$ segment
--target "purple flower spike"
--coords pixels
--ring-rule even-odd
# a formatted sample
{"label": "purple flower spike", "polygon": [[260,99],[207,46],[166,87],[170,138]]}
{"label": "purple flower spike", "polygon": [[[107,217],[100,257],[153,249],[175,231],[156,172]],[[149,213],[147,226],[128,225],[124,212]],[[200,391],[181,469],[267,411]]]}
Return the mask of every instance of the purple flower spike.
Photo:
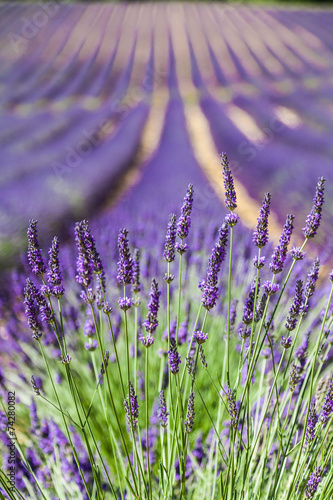
{"label": "purple flower spike", "polygon": [[191,223],[191,215],[193,203],[193,185],[189,184],[184,200],[183,204],[181,208],[181,214],[178,220],[177,225],[177,234],[180,239],[184,239],[188,236]]}
{"label": "purple flower spike", "polygon": [[[251,284],[247,299],[245,301],[243,312],[243,316],[242,321],[247,325],[252,323],[253,317],[253,311],[255,294],[256,284],[256,280],[254,280]],[[260,279],[258,282],[258,289],[260,286]]]}
{"label": "purple flower spike", "polygon": [[263,285],[262,285],[267,295],[273,295],[279,291],[279,284],[273,283],[270,281],[265,281]]}
{"label": "purple flower spike", "polygon": [[179,353],[178,352],[175,338],[171,338],[170,341],[170,349],[168,352],[168,354],[170,369],[173,374],[177,374],[179,371],[179,366],[181,362],[181,357]]}
{"label": "purple flower spike", "polygon": [[226,153],[221,153],[221,161],[223,178],[225,191],[225,203],[227,208],[231,211],[235,210],[237,208],[236,195],[233,178],[230,170],[229,165],[228,159]]}
{"label": "purple flower spike", "polygon": [[333,379],[331,379],[329,385],[328,389],[325,396],[324,403],[321,410],[320,419],[321,422],[326,423],[333,413]]}
{"label": "purple flower spike", "polygon": [[201,344],[205,343],[208,338],[208,334],[205,333],[201,331],[196,331],[195,334],[196,343]]}
{"label": "purple flower spike", "polygon": [[186,419],[184,423],[186,433],[190,433],[192,431],[193,427],[195,414],[194,407],[194,394],[195,393],[191,392],[188,402]]}
{"label": "purple flower spike", "polygon": [[274,251],[272,257],[270,265],[270,269],[275,275],[283,271],[284,264],[286,259],[288,246],[289,245],[293,229],[293,225],[294,215],[287,215],[286,222],[283,229],[279,242]]}
{"label": "purple flower spike", "polygon": [[169,411],[168,413],[167,408],[166,401],[163,389],[159,394],[159,400],[158,417],[160,421],[161,426],[165,428],[167,427]]}
{"label": "purple flower spike", "polygon": [[129,248],[129,243],[127,237],[128,232],[127,229],[121,229],[119,233],[118,240],[118,246],[120,258],[118,262],[118,272],[117,279],[119,284],[124,285],[128,285],[133,283],[134,263],[133,259],[131,256]]}
{"label": "purple flower spike", "polygon": [[310,407],[309,416],[307,424],[306,435],[306,442],[308,445],[311,444],[315,436],[315,431],[318,420],[318,417],[316,411],[315,398],[311,403]]}
{"label": "purple flower spike", "polygon": [[283,336],[281,336],[281,344],[284,349],[289,349],[291,347],[292,341],[292,337],[290,336],[286,338]]}
{"label": "purple flower spike", "polygon": [[320,265],[319,260],[317,257],[314,261],[313,265],[310,272],[309,272],[307,281],[305,286],[305,290],[304,294],[308,299],[313,295],[315,291],[316,285],[319,275],[319,269]]}
{"label": "purple flower spike", "polygon": [[40,395],[40,388],[38,387],[34,377],[34,375],[32,375],[31,378],[31,385],[33,390],[36,395]]}
{"label": "purple flower spike", "polygon": [[304,236],[308,239],[313,238],[317,233],[320,223],[322,215],[322,209],[324,202],[324,188],[325,178],[321,177],[318,181],[315,195],[313,201],[313,205],[311,210],[306,220],[306,224],[304,228],[303,227],[303,232]]}
{"label": "purple flower spike", "polygon": [[[129,380],[129,393],[128,397],[124,400],[124,404],[127,421],[129,428],[131,428],[134,432],[137,428],[138,424],[139,411],[139,408],[137,400],[137,397],[135,393],[133,384]],[[130,401],[130,406],[129,403],[129,399]]]}
{"label": "purple flower spike", "polygon": [[148,312],[147,317],[148,319],[144,321],[143,326],[145,326],[146,330],[149,334],[153,334],[156,330],[158,323],[157,317],[159,306],[159,300],[161,293],[158,288],[158,284],[154,278],[152,281],[150,295],[150,300],[148,304]]}
{"label": "purple flower spike", "polygon": [[306,499],[311,499],[314,497],[317,490],[318,486],[321,481],[322,468],[320,466],[315,469],[315,471],[311,474],[304,493]]}
{"label": "purple flower spike", "polygon": [[47,276],[48,274],[48,281],[51,287],[51,291],[54,296],[60,298],[64,293],[64,288],[61,286],[62,278],[59,261],[59,240],[57,237],[53,237],[52,245],[48,252],[49,256],[48,269]]}
{"label": "purple flower spike", "polygon": [[169,218],[169,222],[168,225],[164,248],[164,254],[163,252],[164,257],[167,262],[171,262],[174,261],[175,257],[175,252],[176,230],[177,232],[176,223],[176,216],[175,214],[171,214]]}
{"label": "purple flower spike", "polygon": [[297,324],[297,320],[303,303],[303,284],[302,280],[298,280],[296,284],[295,296],[294,297],[293,302],[289,310],[289,315],[287,318],[285,326],[288,331],[291,331],[295,329]]}
{"label": "purple flower spike", "polygon": [[133,264],[133,284],[132,289],[134,293],[138,293],[141,291],[140,276],[140,250],[136,248],[135,247],[133,254],[133,259],[134,263]]}
{"label": "purple flower spike", "polygon": [[201,301],[204,307],[209,310],[215,307],[218,296],[218,289],[217,285],[218,281],[218,274],[226,255],[226,248],[228,240],[228,232],[229,228],[227,223],[225,221],[220,228],[219,236],[219,240],[213,248],[211,256],[209,260],[206,280],[202,281],[199,286],[203,293]]}
{"label": "purple flower spike", "polygon": [[237,412],[238,414],[237,407],[234,393],[229,387],[226,392],[227,392],[228,406],[229,414],[231,418],[231,423],[232,427],[236,427],[237,423]]}
{"label": "purple flower spike", "polygon": [[230,213],[225,217],[225,221],[228,226],[231,227],[235,226],[238,222],[239,220],[239,216],[235,213]]}
{"label": "purple flower spike", "polygon": [[92,271],[93,273],[92,265],[88,251],[86,246],[86,242],[85,235],[87,226],[86,221],[82,221],[75,224],[75,237],[76,245],[78,250],[77,267],[77,274],[76,278],[77,282],[81,284],[86,287],[90,285],[92,278]]}
{"label": "purple flower spike", "polygon": [[253,241],[257,247],[261,248],[265,246],[268,240],[268,218],[270,211],[271,193],[265,193],[265,194],[260,212],[256,229],[253,234]]}
{"label": "purple flower spike", "polygon": [[27,254],[29,263],[31,267],[33,273],[37,275],[42,276],[46,273],[46,268],[43,259],[41,250],[39,244],[38,240],[37,221],[35,220],[31,220],[27,231],[28,239],[28,250]]}

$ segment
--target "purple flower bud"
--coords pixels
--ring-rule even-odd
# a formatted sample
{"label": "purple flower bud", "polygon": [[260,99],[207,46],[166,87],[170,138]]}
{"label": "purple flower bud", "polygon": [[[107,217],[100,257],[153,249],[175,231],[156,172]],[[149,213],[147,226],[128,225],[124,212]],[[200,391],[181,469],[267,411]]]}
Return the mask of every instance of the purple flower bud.
{"label": "purple flower bud", "polygon": [[233,227],[234,226],[238,223],[239,219],[239,216],[235,213],[229,213],[225,218],[225,222],[229,227]]}
{"label": "purple flower bud", "polygon": [[142,344],[145,348],[148,348],[152,346],[154,342],[154,337],[152,337],[149,335],[145,337],[140,337],[140,340]]}
{"label": "purple flower bud", "polygon": [[227,393],[228,405],[229,414],[231,418],[231,423],[232,427],[236,427],[237,425],[237,414],[238,414],[235,396],[234,392],[229,388],[228,388],[226,392]]}
{"label": "purple flower bud", "polygon": [[119,306],[121,310],[126,311],[131,308],[132,304],[132,299],[128,298],[129,297],[125,297],[123,298],[119,298],[118,301]]}
{"label": "purple flower bud", "polygon": [[[242,321],[247,325],[252,323],[253,317],[253,312],[255,295],[256,285],[256,278],[251,284],[247,299],[245,301]],[[258,288],[260,285],[260,279],[258,282]]]}
{"label": "purple flower bud", "polygon": [[180,239],[184,239],[188,236],[191,223],[191,215],[193,203],[193,185],[189,184],[184,200],[183,204],[181,208],[181,214],[178,220],[177,225],[177,234]]}
{"label": "purple flower bud", "polygon": [[230,170],[229,165],[228,159],[226,153],[221,153],[221,160],[223,179],[225,191],[225,203],[227,208],[232,212],[236,207],[237,209],[236,195],[233,178]]}
{"label": "purple flower bud", "polygon": [[294,260],[303,260],[305,255],[305,252],[300,249],[302,248],[298,247],[293,247],[293,249],[291,251],[291,255]]}
{"label": "purple flower bud", "polygon": [[165,428],[167,427],[169,411],[168,413],[167,408],[166,401],[163,389],[159,394],[159,402],[158,417],[160,421],[161,426]]}
{"label": "purple flower bud", "polygon": [[284,349],[289,349],[291,347],[292,341],[292,337],[290,336],[286,338],[283,336],[281,336],[281,344]]}
{"label": "purple flower bud", "polygon": [[146,330],[149,334],[153,334],[156,330],[158,323],[157,317],[159,306],[159,300],[161,293],[158,288],[158,284],[154,278],[152,281],[150,295],[150,300],[148,304],[148,312],[147,317],[148,319],[144,321],[143,326],[145,326]]}
{"label": "purple flower bud", "polygon": [[325,396],[324,403],[321,409],[320,417],[320,421],[324,423],[325,425],[333,413],[333,379],[331,379],[329,383],[328,389]]}
{"label": "purple flower bud", "polygon": [[199,345],[199,355],[201,363],[204,369],[207,369],[207,365],[208,367],[206,360],[203,347],[200,343]]}
{"label": "purple flower bud", "polygon": [[85,342],[84,346],[87,351],[92,352],[96,350],[98,346],[98,343],[96,339],[94,339],[90,342]]}
{"label": "purple flower bud", "polygon": [[266,294],[269,295],[273,295],[279,291],[279,284],[273,283],[270,281],[265,281],[263,285],[262,286],[264,289]]}
{"label": "purple flower bud", "polygon": [[133,284],[132,289],[134,293],[139,293],[141,289],[140,282],[140,250],[136,248],[134,249],[133,258]]}
{"label": "purple flower bud", "polygon": [[181,357],[177,349],[176,339],[171,337],[170,342],[170,348],[168,352],[168,354],[170,369],[173,374],[177,374],[179,371],[179,366],[181,362]]}
{"label": "purple flower bud", "polygon": [[71,361],[72,358],[68,355],[70,354],[66,354],[66,356],[62,358],[62,361],[61,362],[66,365],[69,365]]}
{"label": "purple flower bud", "polygon": [[286,259],[288,246],[290,242],[291,236],[293,229],[293,225],[294,215],[287,215],[286,222],[283,229],[279,242],[274,251],[272,257],[270,265],[270,270],[275,274],[282,272]]}
{"label": "purple flower bud", "polygon": [[134,262],[131,256],[129,248],[129,243],[127,237],[128,232],[125,228],[119,231],[118,242],[118,246],[120,258],[118,262],[118,272],[117,279],[119,284],[126,285],[132,284],[134,276],[133,277],[134,268],[133,270]]}
{"label": "purple flower bud", "polygon": [[205,333],[199,330],[195,332],[194,337],[196,341],[198,344],[202,344],[205,343],[208,338],[208,334]]}
{"label": "purple flower bud", "polygon": [[261,257],[259,261],[258,256],[256,256],[255,258],[254,256],[253,262],[254,266],[258,269],[260,269],[264,267],[265,261],[266,260],[265,257]]}
{"label": "purple flower bud", "polygon": [[38,308],[36,302],[36,297],[38,292],[35,286],[28,277],[26,282],[26,286],[24,290],[24,297],[25,311],[29,328],[33,331],[33,336],[37,341],[41,337],[42,333],[41,333],[39,324],[38,319]]}
{"label": "purple flower bud", "polygon": [[322,215],[322,209],[324,202],[324,188],[325,178],[321,177],[318,181],[315,195],[313,201],[313,205],[311,210],[306,220],[306,224],[302,231],[304,235],[307,239],[312,238],[316,235],[319,227]]}
{"label": "purple flower bud", "polygon": [[266,192],[262,203],[262,207],[261,207],[256,229],[253,234],[253,241],[257,247],[261,248],[265,246],[268,240],[268,218],[270,211],[271,194]]}
{"label": "purple flower bud", "polygon": [[64,291],[63,287],[61,286],[62,278],[59,261],[59,240],[57,237],[53,237],[52,245],[48,252],[49,256],[48,269],[47,276],[48,274],[48,281],[51,287],[51,293],[58,298],[63,295]]}
{"label": "purple flower bud", "polygon": [[183,254],[187,251],[188,247],[189,246],[185,243],[181,243],[177,242],[175,246],[176,249],[178,253],[182,255]]}
{"label": "purple flower bud", "polygon": [[31,385],[33,390],[36,395],[40,395],[40,388],[38,387],[34,377],[34,375],[32,375],[31,378]]}
{"label": "purple flower bud", "polygon": [[289,310],[289,315],[287,318],[285,326],[288,331],[291,331],[295,329],[297,324],[297,320],[302,307],[303,299],[303,284],[302,280],[298,280],[296,284],[296,289],[295,294],[292,305],[291,306]]}
{"label": "purple flower bud", "polygon": [[191,391],[188,402],[186,419],[184,423],[186,433],[190,433],[192,431],[193,427],[195,414],[194,407],[194,400],[195,400],[193,391],[192,393]]}
{"label": "purple flower bud", "polygon": [[27,254],[29,263],[31,267],[33,273],[37,275],[42,276],[45,274],[46,270],[38,240],[37,221],[35,220],[31,220],[27,231],[28,239],[28,250]]}
{"label": "purple flower bud", "polygon": [[75,237],[76,245],[78,250],[77,267],[77,273],[76,278],[77,282],[86,287],[87,287],[91,284],[93,268],[90,258],[86,245],[86,241],[85,237],[86,233],[87,225],[86,221],[82,221],[75,224]]}
{"label": "purple flower bud", "polygon": [[171,262],[174,261],[175,257],[175,252],[176,230],[176,216],[175,214],[171,214],[169,220],[165,242],[164,249],[164,254],[163,252],[164,257],[167,262]]}

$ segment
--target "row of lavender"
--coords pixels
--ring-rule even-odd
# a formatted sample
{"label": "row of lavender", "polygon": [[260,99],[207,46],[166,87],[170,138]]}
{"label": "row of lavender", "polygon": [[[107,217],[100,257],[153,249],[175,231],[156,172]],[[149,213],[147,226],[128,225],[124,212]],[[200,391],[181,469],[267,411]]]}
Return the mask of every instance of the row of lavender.
{"label": "row of lavender", "polygon": [[[215,5],[142,5],[126,6],[122,5],[70,6],[51,2],[45,6],[3,5],[0,47],[2,60],[3,110],[0,131],[3,165],[1,175],[1,235],[19,248],[19,242],[27,217],[38,217],[43,231],[53,222],[61,224],[68,218],[86,214],[85,209],[104,198],[116,179],[121,178],[138,151],[151,100],[172,78],[173,70],[169,58],[171,44],[176,55],[177,68],[181,73],[184,103],[189,102],[185,91],[194,85],[203,112],[209,123],[217,150],[229,149],[236,176],[258,202],[268,187],[278,200],[283,192],[285,203],[283,211],[274,201],[274,208],[283,224],[284,211],[297,211],[304,217],[303,198],[308,195],[317,175],[315,165],[320,165],[321,172],[328,177],[330,171],[332,118],[325,101],[331,94],[330,80],[332,43],[328,20],[330,12],[264,10],[248,8],[219,7]],[[242,115],[236,122],[231,116],[233,109],[245,111],[254,121],[258,137],[249,136],[242,126]],[[287,121],[276,112],[290,110]],[[302,177],[297,195],[292,188]],[[331,224],[330,206],[324,223]]]}

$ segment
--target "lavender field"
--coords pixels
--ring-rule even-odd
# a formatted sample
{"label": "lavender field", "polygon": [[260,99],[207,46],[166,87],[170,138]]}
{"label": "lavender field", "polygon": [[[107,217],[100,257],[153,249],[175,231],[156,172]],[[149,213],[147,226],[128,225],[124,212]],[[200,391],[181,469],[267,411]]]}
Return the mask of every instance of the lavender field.
{"label": "lavender field", "polygon": [[280,8],[211,3],[62,3],[53,0],[39,3],[0,3],[0,148],[1,154],[0,189],[0,500],[204,499],[295,500],[301,498],[327,500],[333,497],[333,334],[333,237],[333,100],[333,9],[292,7]]}

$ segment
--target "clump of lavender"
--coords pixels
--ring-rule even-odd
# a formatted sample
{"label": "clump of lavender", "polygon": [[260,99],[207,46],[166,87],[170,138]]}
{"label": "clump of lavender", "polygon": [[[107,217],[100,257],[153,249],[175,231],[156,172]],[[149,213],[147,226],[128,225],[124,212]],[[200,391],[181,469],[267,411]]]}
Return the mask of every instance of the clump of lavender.
{"label": "clump of lavender", "polygon": [[135,431],[138,425],[139,411],[139,407],[133,384],[129,380],[129,391],[127,399],[124,400],[124,404],[127,421],[129,428]]}
{"label": "clump of lavender", "polygon": [[173,374],[177,374],[179,371],[179,366],[181,362],[181,357],[177,349],[176,339],[171,337],[170,342],[170,348],[168,352],[168,356],[169,360],[170,370]]}
{"label": "clump of lavender", "polygon": [[237,207],[236,195],[233,178],[230,170],[229,165],[228,159],[226,153],[221,153],[221,160],[223,179],[225,191],[225,203],[227,208],[231,211],[235,210]]}
{"label": "clump of lavender", "polygon": [[169,412],[167,410],[167,405],[163,389],[159,394],[159,400],[158,417],[160,421],[161,426],[165,428],[167,427],[168,421]]}
{"label": "clump of lavender", "polygon": [[260,215],[259,216],[256,229],[253,234],[253,240],[255,244],[258,248],[263,248],[267,244],[268,238],[268,217],[270,212],[271,194],[266,192],[265,194],[260,211]]}
{"label": "clump of lavender", "polygon": [[312,238],[316,235],[321,221],[323,204],[324,204],[324,190],[325,178],[321,177],[318,181],[315,195],[313,201],[313,205],[311,210],[306,220],[306,224],[304,228],[303,227],[303,232],[304,236],[308,239]]}
{"label": "clump of lavender", "polygon": [[195,412],[194,405],[195,398],[193,392],[191,392],[188,402],[186,419],[184,423],[186,433],[188,433],[192,432],[193,427],[194,423]]}
{"label": "clump of lavender", "polygon": [[224,222],[221,227],[219,233],[219,239],[213,248],[211,256],[209,260],[206,279],[200,283],[199,287],[202,291],[202,297],[201,301],[204,307],[208,310],[212,309],[216,304],[218,296],[218,276],[222,263],[226,256],[226,248],[228,240],[228,225]]}
{"label": "clump of lavender", "polygon": [[40,248],[38,238],[37,221],[34,219],[30,221],[29,226],[27,231],[28,239],[28,251],[27,255],[30,266],[33,273],[39,276],[43,276],[46,272],[46,268],[44,262],[41,249]]}
{"label": "clump of lavender", "polygon": [[287,215],[286,221],[280,238],[279,243],[275,248],[272,257],[270,265],[270,270],[275,274],[282,273],[287,254],[288,246],[289,245],[293,229],[293,225],[294,215]]}
{"label": "clump of lavender", "polygon": [[306,499],[312,499],[315,495],[316,492],[318,488],[318,486],[321,481],[322,468],[320,466],[315,469],[315,471],[311,474],[304,493]]}
{"label": "clump of lavender", "polygon": [[127,229],[121,229],[119,233],[118,240],[119,257],[118,266],[118,272],[117,277],[118,283],[125,286],[133,283],[134,275],[134,262],[130,252],[129,246],[129,242],[127,238],[128,233]]}

